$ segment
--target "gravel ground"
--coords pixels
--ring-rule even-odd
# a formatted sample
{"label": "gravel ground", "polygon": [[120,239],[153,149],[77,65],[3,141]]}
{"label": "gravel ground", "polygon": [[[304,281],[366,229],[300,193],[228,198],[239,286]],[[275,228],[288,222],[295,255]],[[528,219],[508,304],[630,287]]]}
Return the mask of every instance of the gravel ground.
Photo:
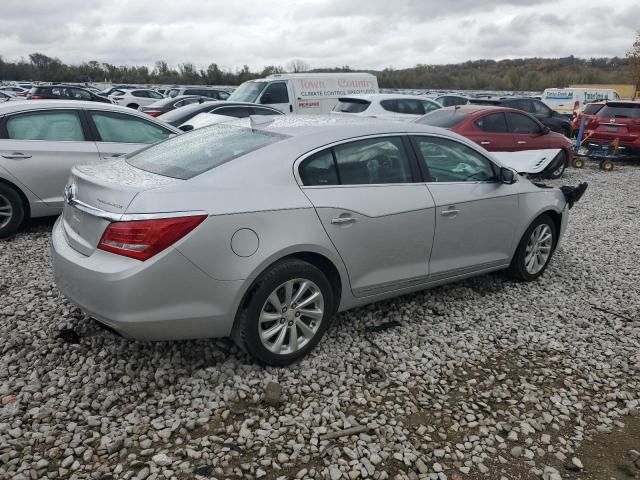
{"label": "gravel ground", "polygon": [[[621,435],[639,451],[640,345],[638,252],[640,248],[640,169],[626,165],[606,174],[590,166],[582,171],[571,169],[558,184],[591,183],[584,199],[573,210],[567,235],[544,276],[534,284],[517,284],[496,273],[340,314],[320,346],[309,357],[289,368],[262,368],[253,364],[226,340],[165,343],[144,343],[121,339],[104,330],[59,296],[53,283],[48,246],[52,220],[32,222],[25,231],[0,244],[0,479],[116,479],[258,478],[491,479],[638,478],[631,457],[616,460],[630,476],[611,470],[604,474],[589,467],[590,442],[601,447],[607,436]],[[276,381],[282,388],[282,402],[275,407],[265,402],[265,386]],[[366,327],[397,319],[401,325],[377,333]],[[323,435],[359,426],[359,433],[330,440]]]}

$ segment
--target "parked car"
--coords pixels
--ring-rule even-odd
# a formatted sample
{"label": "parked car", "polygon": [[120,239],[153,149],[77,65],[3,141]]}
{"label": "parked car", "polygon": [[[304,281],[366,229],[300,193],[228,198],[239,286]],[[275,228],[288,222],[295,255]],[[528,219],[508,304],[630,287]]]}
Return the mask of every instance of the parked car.
{"label": "parked car", "polygon": [[601,148],[602,144],[612,144],[616,139],[619,143],[619,150],[623,153],[633,155],[640,155],[640,101],[617,101],[608,103],[591,118],[585,126],[584,137],[589,139],[585,147],[589,150],[596,148]]}
{"label": "parked car", "polygon": [[95,93],[84,88],[74,86],[62,85],[40,85],[32,87],[26,97],[29,100],[51,100],[56,99],[89,101],[107,103],[112,103],[110,99],[96,94]]}
{"label": "parked car", "polygon": [[206,97],[216,100],[226,100],[231,94],[225,90],[205,87],[173,87],[168,92],[168,97],[174,97],[186,95],[194,95]]}
{"label": "parked car", "polygon": [[571,164],[573,157],[573,147],[571,141],[563,135],[553,132],[542,124],[534,117],[524,112],[510,108],[479,105],[464,105],[455,107],[448,107],[432,112],[417,120],[418,123],[446,128],[464,136],[477,143],[489,151],[498,152],[508,152],[528,150],[559,149],[557,157],[543,174],[550,178],[559,178],[564,173],[566,166]]}
{"label": "parked car", "polygon": [[8,91],[0,91],[0,103],[10,101],[14,101],[18,99],[19,97],[12,92]]}
{"label": "parked car", "polygon": [[26,96],[29,91],[28,89],[22,87],[16,86],[10,86],[4,85],[6,86],[0,86],[0,91],[6,91],[14,93],[16,96],[21,97],[26,97]]}
{"label": "parked car", "polygon": [[543,102],[537,99],[530,97],[514,97],[502,97],[474,98],[469,101],[473,104],[502,106],[512,108],[526,112],[537,118],[540,122],[551,130],[562,134],[571,139],[573,130],[572,123],[566,116],[554,111]]}
{"label": "parked car", "polygon": [[461,95],[447,94],[445,95],[441,95],[435,98],[434,100],[444,107],[463,105],[470,103],[469,98]]}
{"label": "parked car", "polygon": [[[194,104],[181,107],[161,115],[157,118],[176,127],[188,125],[189,120],[201,113],[209,113],[239,118],[244,118],[253,115],[282,115],[283,113],[276,109],[269,107],[246,102],[214,101],[200,104]],[[185,130],[193,129],[187,127]]]}
{"label": "parked car", "polygon": [[165,340],[230,336],[260,363],[285,365],[307,354],[319,342],[336,312],[463,278],[508,268],[519,280],[533,281],[544,272],[567,225],[569,208],[587,187],[561,189],[537,186],[504,167],[485,150],[453,132],[412,123],[390,122],[359,117],[325,116],[281,116],[246,127],[226,123],[198,129],[108,164],[75,167],[66,188],[66,205],[52,232],[52,252],[55,281],[63,295],[101,322],[127,337],[148,340]]}
{"label": "parked car", "polygon": [[112,94],[117,91],[121,91],[134,89],[137,87],[125,85],[116,85],[111,87],[110,87],[103,90],[99,92],[99,95],[103,96],[108,97]]}
{"label": "parked car", "polygon": [[0,237],[5,237],[18,229],[24,219],[59,214],[63,204],[62,192],[72,166],[81,163],[98,163],[136,150],[180,132],[175,128],[158,121],[147,115],[115,105],[93,102],[54,100],[43,100],[36,102],[9,102],[0,104]]}
{"label": "parked car", "polygon": [[356,95],[339,98],[337,103],[332,112],[335,114],[341,114],[356,115],[402,121],[409,121],[418,118],[427,113],[443,107],[433,100],[420,96],[416,96],[397,94],[372,94],[370,95]]}
{"label": "parked car", "polygon": [[164,98],[146,106],[140,107],[140,111],[155,117],[184,106],[194,104],[201,104],[206,101],[211,101],[210,97],[206,97],[191,95],[181,95],[174,97]]}
{"label": "parked car", "polygon": [[232,101],[256,103],[270,106],[279,110],[286,114],[294,113],[299,114],[324,114],[332,111],[339,98],[354,95],[366,95],[379,93],[377,79],[374,75],[366,73],[287,73],[285,74],[273,74],[261,79],[250,80],[240,85],[231,95],[228,100]]}
{"label": "parked car", "polygon": [[146,106],[164,98],[161,94],[151,89],[133,89],[131,90],[117,90],[111,94],[109,98],[116,104],[125,106],[133,109],[137,109],[142,106]]}
{"label": "parked car", "polygon": [[587,104],[582,111],[578,113],[572,122],[572,127],[573,133],[577,135],[580,125],[582,118],[585,118],[585,125],[589,120],[593,119],[600,110],[605,106],[606,102],[602,102],[598,101]]}

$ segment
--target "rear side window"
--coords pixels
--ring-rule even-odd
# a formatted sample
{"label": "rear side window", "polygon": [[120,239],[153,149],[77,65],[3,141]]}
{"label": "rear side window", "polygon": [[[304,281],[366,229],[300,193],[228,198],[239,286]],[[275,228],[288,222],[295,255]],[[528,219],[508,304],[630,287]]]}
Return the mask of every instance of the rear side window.
{"label": "rear side window", "polygon": [[640,118],[640,105],[636,106],[631,105],[627,106],[616,106],[606,105],[598,113],[598,117],[619,118],[625,118],[636,119]]}
{"label": "rear side window", "polygon": [[289,137],[284,135],[226,124],[219,124],[213,126],[197,129],[187,134],[181,135],[133,154],[127,161],[130,165],[143,170],[161,175],[185,180],[210,170],[222,164]]}
{"label": "rear side window", "polygon": [[425,112],[422,102],[412,99],[391,99],[387,100],[382,100],[380,103],[384,110],[402,114],[423,115]]}
{"label": "rear side window", "polygon": [[369,101],[357,99],[341,99],[335,106],[332,110],[336,112],[351,113],[360,113],[365,111],[369,107],[370,103]]}
{"label": "rear side window", "polygon": [[339,145],[331,149],[327,149],[308,158],[302,163],[299,170],[300,176],[305,186],[342,185],[355,185],[405,183],[411,183],[413,179],[409,160],[401,138],[397,137],[384,137],[351,142]]}
{"label": "rear side window", "polygon": [[167,138],[172,132],[157,125],[134,116],[117,113],[105,112],[97,112],[93,111],[91,115],[99,134],[101,141],[105,142],[126,143],[151,144],[156,143]]}
{"label": "rear side window", "polygon": [[8,138],[18,140],[74,141],[81,141],[85,140],[81,122],[77,112],[67,111],[40,111],[42,112],[27,113],[14,115],[9,118],[6,123],[8,134]]}
{"label": "rear side window", "polygon": [[416,123],[445,128],[451,128],[456,126],[468,117],[469,113],[460,110],[450,109],[438,109],[416,120]]}
{"label": "rear side window", "polygon": [[505,118],[504,113],[500,112],[487,115],[479,119],[475,123],[475,125],[482,130],[486,132],[497,133],[507,133],[508,130]]}
{"label": "rear side window", "polygon": [[327,186],[339,184],[333,156],[331,149],[317,153],[307,158],[302,164],[299,171],[302,181],[305,186]]}

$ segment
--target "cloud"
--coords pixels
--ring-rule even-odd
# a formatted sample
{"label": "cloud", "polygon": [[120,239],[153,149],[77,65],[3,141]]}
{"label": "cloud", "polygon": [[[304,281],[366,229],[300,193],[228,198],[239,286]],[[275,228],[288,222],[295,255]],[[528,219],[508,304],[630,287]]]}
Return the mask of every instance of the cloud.
{"label": "cloud", "polygon": [[1,8],[0,54],[9,61],[36,51],[73,63],[92,60],[117,64],[144,64],[150,66],[162,58],[172,65],[190,61],[200,68],[214,62],[223,68],[236,69],[246,64],[255,71],[269,65],[284,65],[294,58],[301,58],[314,67],[349,65],[353,68],[409,67],[418,64],[454,63],[483,58],[495,59],[538,56],[621,56],[631,47],[640,14],[640,4],[635,0],[621,0],[605,5],[599,0],[484,0],[457,0],[445,3],[433,0],[304,0],[287,0],[230,2],[226,0],[94,0],[30,0],[3,0]]}

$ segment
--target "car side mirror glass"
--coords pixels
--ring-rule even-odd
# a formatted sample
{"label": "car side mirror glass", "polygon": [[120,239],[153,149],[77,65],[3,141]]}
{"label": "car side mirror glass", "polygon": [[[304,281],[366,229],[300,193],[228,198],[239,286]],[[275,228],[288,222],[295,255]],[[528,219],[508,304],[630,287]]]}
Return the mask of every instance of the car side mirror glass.
{"label": "car side mirror glass", "polygon": [[513,170],[509,168],[505,167],[501,167],[500,172],[500,180],[503,184],[507,184],[509,185],[515,183],[517,180],[517,173]]}

